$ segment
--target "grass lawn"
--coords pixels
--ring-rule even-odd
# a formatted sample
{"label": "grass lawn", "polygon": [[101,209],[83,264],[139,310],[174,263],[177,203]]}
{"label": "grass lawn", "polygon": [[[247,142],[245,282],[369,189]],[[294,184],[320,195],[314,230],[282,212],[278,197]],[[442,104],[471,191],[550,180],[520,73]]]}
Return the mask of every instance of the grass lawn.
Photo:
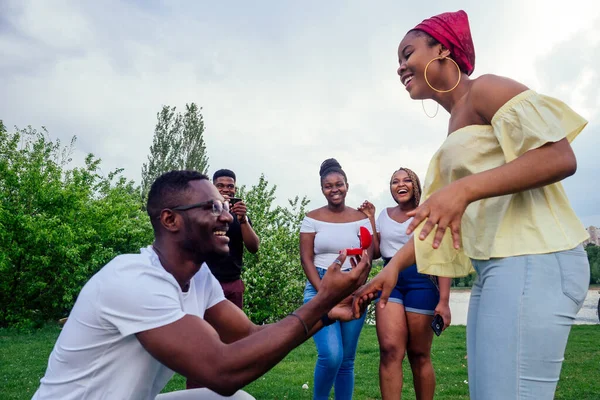
{"label": "grass lawn", "polygon": [[[30,399],[37,388],[39,380],[45,370],[48,356],[60,331],[57,326],[48,326],[32,333],[20,333],[16,331],[0,329],[0,399]],[[600,399],[600,325],[583,326],[573,326],[556,395],[555,399]],[[306,382],[312,389],[312,376],[316,353],[314,342],[310,340],[291,353],[278,365],[265,375],[244,389],[258,399],[310,399],[313,391],[301,389]],[[432,354],[437,377],[436,399],[468,399],[465,335],[465,326],[452,326],[434,341]],[[355,399],[379,399],[378,378],[378,346],[374,326],[366,326],[361,335],[356,362],[356,374]],[[415,399],[408,365],[405,361],[404,388],[404,399]],[[185,384],[182,376],[175,376],[164,390],[170,391],[184,388]]]}

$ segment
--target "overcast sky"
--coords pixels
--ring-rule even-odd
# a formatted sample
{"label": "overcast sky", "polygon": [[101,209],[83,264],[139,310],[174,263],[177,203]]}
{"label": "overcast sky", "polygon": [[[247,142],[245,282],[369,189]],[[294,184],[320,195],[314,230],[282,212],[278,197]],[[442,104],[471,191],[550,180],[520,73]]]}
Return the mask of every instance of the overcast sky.
{"label": "overcast sky", "polygon": [[[186,103],[194,102],[203,107],[210,171],[227,167],[237,172],[239,184],[254,185],[262,172],[271,184],[276,184],[279,204],[296,195],[307,195],[312,209],[324,204],[317,175],[321,161],[332,156],[338,159],[349,177],[350,189],[346,203],[355,207],[368,198],[380,209],[392,205],[388,184],[391,173],[402,165],[414,169],[423,180],[429,160],[446,136],[448,115],[442,108],[434,120],[424,114],[421,102],[411,100],[396,76],[398,43],[409,29],[433,14],[464,9],[469,15],[477,57],[474,78],[487,72],[511,77],[542,93],[562,99],[591,122],[573,144],[579,164],[578,173],[564,182],[571,201],[583,224],[600,226],[600,171],[599,167],[600,117],[600,4],[597,0],[545,1],[538,0],[405,2],[399,1],[260,1],[58,1],[0,0],[0,117],[8,127],[46,126],[52,137],[67,143],[74,134],[78,137],[75,166],[90,152],[101,158],[104,172],[124,167],[126,176],[138,182],[151,145],[157,112],[166,104],[183,110]],[[424,103],[431,114],[436,104]]]}

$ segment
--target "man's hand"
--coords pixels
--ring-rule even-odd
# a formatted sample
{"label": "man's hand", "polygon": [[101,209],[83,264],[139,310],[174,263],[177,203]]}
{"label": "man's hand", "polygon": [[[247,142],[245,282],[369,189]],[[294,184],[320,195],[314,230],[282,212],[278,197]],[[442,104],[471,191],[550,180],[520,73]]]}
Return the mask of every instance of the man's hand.
{"label": "man's hand", "polygon": [[238,201],[231,207],[230,211],[236,215],[239,222],[245,222],[247,218],[247,209],[246,204],[242,201]]}
{"label": "man's hand", "polygon": [[[327,314],[330,319],[345,322],[353,320],[357,318],[354,313],[352,307],[353,297],[354,296],[350,295],[343,300],[337,305]],[[369,303],[370,302],[362,302],[360,310],[360,316],[365,311]]]}
{"label": "man's hand", "polygon": [[[327,314],[330,319],[344,322],[353,320],[361,316],[370,302],[363,302],[360,306],[360,313],[358,317],[354,313],[352,308],[353,296],[349,295],[341,301],[334,307]],[[358,264],[354,258],[351,258],[350,261],[354,271],[362,262],[362,260],[369,260],[370,258],[363,251],[363,257],[357,256]],[[367,273],[362,272],[359,278],[359,285],[365,282],[370,271],[370,263],[365,271]],[[338,259],[342,264],[346,256],[344,252]],[[333,264],[339,266],[337,262]],[[341,273],[347,273],[346,271]]]}
{"label": "man's hand", "polygon": [[356,256],[358,263],[351,259],[351,263],[353,267],[350,271],[341,271],[341,266],[344,262],[346,257],[345,249],[328,268],[326,273],[321,281],[317,295],[331,301],[330,305],[334,306],[351,294],[366,281],[371,267],[370,258],[366,250],[363,250],[362,256]]}

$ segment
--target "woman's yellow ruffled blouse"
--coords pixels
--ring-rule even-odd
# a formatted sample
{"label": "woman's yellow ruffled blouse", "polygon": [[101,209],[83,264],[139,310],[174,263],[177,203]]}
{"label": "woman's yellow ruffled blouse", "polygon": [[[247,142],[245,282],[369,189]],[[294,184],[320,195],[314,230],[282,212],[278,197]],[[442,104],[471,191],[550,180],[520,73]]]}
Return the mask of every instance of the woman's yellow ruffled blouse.
{"label": "woman's yellow ruffled blouse", "polygon": [[[514,194],[480,200],[472,203],[467,208],[461,223],[462,246],[460,250],[453,249],[450,231],[446,231],[439,249],[432,249],[433,233],[423,242],[417,238],[423,224],[415,231],[415,246],[417,266],[421,273],[450,277],[464,276],[473,271],[470,258],[482,260],[529,254],[549,253],[574,248],[588,237],[587,232],[571,207],[561,182]],[[490,125],[477,125],[467,126],[450,134],[434,156],[429,166],[425,182],[424,200],[441,188],[463,177],[499,167],[515,159],[526,152],[550,142],[556,142],[566,137],[571,143],[588,122],[561,101],[529,90],[517,95],[501,107],[494,116]]]}

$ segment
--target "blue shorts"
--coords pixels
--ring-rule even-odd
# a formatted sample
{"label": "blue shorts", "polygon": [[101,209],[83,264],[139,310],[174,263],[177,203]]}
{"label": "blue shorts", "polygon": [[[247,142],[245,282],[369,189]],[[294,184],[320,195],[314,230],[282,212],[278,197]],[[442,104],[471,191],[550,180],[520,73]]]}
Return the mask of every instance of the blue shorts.
{"label": "blue shorts", "polygon": [[[434,311],[439,301],[439,292],[435,278],[429,275],[422,274],[418,272],[416,263],[399,273],[397,283],[387,302],[391,302],[404,305],[406,311],[416,313],[428,315],[434,315]],[[384,267],[388,263],[390,259],[384,258]]]}

